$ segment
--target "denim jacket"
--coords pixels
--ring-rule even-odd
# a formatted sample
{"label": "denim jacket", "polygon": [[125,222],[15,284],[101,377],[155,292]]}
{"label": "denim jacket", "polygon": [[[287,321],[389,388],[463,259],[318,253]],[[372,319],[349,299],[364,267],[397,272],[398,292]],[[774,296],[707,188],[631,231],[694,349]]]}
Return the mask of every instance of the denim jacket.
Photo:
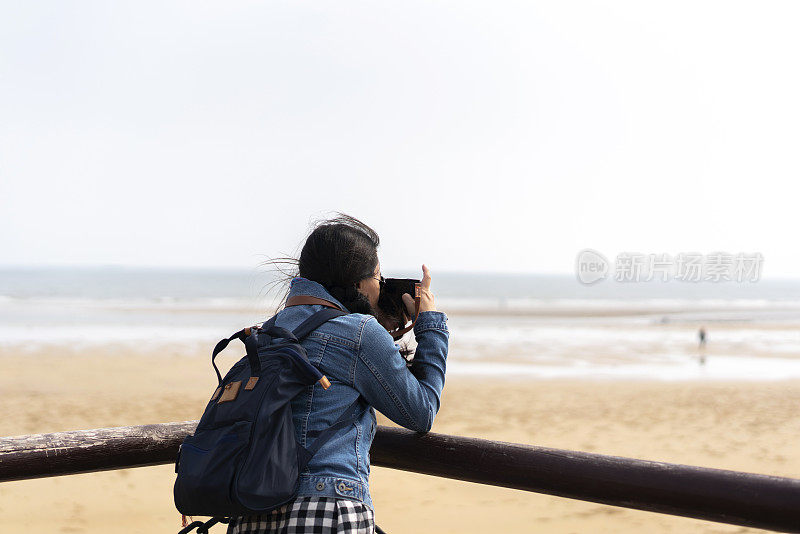
{"label": "denim jacket", "polygon": [[[292,411],[298,442],[305,446],[314,441],[306,438],[310,432],[320,431],[329,427],[359,395],[365,411],[356,423],[339,431],[319,449],[300,476],[299,496],[322,496],[360,501],[372,508],[369,486],[370,461],[369,452],[376,430],[375,408],[401,426],[420,432],[429,432],[439,408],[445,377],[445,367],[449,336],[446,314],[436,311],[420,312],[414,328],[417,345],[412,366],[408,368],[390,334],[370,315],[352,313],[332,319],[308,335],[301,343],[306,350],[310,361],[330,380],[331,386],[325,391],[319,383],[309,387],[292,401]],[[309,316],[322,309],[322,305],[299,305],[282,309],[277,316],[275,326],[293,329]],[[289,296],[309,295],[327,300],[345,308],[319,283],[300,277],[292,279]]]}

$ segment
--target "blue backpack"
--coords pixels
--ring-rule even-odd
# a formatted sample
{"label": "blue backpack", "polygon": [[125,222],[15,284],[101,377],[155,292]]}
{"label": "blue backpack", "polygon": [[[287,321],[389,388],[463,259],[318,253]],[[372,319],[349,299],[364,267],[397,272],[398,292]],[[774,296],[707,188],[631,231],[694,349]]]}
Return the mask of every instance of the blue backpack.
{"label": "blue backpack", "polygon": [[[180,531],[187,532],[198,526],[198,532],[207,532],[209,526],[235,516],[262,514],[281,506],[294,499],[298,490],[299,476],[317,450],[338,430],[355,422],[365,412],[358,399],[346,409],[332,426],[309,437],[315,438],[310,447],[304,447],[296,441],[290,401],[305,388],[318,382],[327,390],[331,383],[309,360],[299,341],[328,320],[347,313],[338,309],[326,308],[309,317],[293,331],[275,326],[276,315],[260,327],[246,328],[219,342],[213,350],[212,361],[219,383],[207,405],[194,434],[186,437],[180,447],[175,469],[177,476],[174,487],[175,508],[185,516],[211,516],[212,520],[205,523],[197,521]],[[223,379],[213,360],[234,338],[243,341],[247,355],[235,364]]]}

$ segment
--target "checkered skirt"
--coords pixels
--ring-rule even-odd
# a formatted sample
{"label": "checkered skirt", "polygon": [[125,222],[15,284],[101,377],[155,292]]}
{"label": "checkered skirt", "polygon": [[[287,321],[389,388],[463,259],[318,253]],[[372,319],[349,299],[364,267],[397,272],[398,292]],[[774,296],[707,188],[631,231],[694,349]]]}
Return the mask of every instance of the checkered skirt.
{"label": "checkered skirt", "polygon": [[301,497],[273,511],[259,515],[239,517],[232,519],[228,526],[227,534],[375,534],[374,512],[364,504],[356,501],[323,497]]}

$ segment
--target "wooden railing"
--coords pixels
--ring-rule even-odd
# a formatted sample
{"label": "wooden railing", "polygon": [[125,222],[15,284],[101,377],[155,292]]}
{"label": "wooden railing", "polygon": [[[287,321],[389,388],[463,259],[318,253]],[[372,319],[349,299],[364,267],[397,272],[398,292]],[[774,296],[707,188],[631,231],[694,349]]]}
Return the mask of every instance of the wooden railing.
{"label": "wooden railing", "polygon": [[[624,507],[745,526],[788,532],[800,532],[800,480],[796,479],[649,461],[432,433],[420,434],[397,428],[379,427],[370,453],[372,464],[430,475],[511,488]],[[194,431],[197,421],[182,422],[0,438],[0,482],[171,463],[183,438]]]}

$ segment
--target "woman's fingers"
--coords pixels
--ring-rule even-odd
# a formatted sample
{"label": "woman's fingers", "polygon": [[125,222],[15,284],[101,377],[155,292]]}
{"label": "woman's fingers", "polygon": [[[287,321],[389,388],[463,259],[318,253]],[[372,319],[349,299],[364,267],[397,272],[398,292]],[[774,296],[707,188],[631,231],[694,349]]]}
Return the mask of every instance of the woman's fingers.
{"label": "woman's fingers", "polygon": [[431,280],[430,271],[424,263],[422,266],[423,276],[421,283],[421,287],[425,289],[429,289],[431,284]]}
{"label": "woman's fingers", "polygon": [[405,305],[406,309],[407,317],[414,318],[416,310],[414,297],[407,293],[402,294],[402,300]]}
{"label": "woman's fingers", "polygon": [[430,292],[431,278],[430,271],[427,266],[422,264],[423,276],[420,286],[420,312],[425,311],[435,311],[434,297],[431,291]]}

